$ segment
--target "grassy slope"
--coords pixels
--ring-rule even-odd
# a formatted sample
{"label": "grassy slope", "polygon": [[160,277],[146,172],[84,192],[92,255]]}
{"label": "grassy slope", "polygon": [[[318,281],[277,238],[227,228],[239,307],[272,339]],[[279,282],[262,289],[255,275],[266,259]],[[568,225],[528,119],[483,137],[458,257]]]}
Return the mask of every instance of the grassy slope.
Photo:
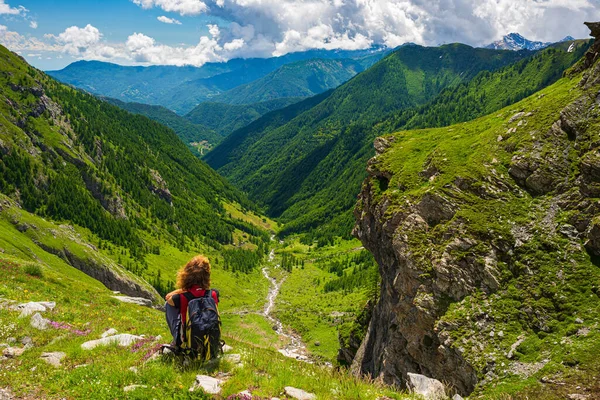
{"label": "grassy slope", "polygon": [[[208,369],[198,364],[184,369],[167,361],[143,362],[157,345],[150,338],[161,334],[165,342],[168,335],[163,313],[153,309],[122,303],[112,298],[113,294],[99,283],[37,246],[28,235],[16,229],[15,214],[35,227],[36,240],[47,229],[50,235],[62,232],[63,228],[17,209],[5,202],[0,217],[0,242],[3,252],[0,256],[0,272],[4,277],[0,284],[0,297],[20,301],[57,301],[55,310],[43,315],[53,321],[69,324],[72,330],[53,328],[40,332],[29,325],[29,318],[18,318],[18,312],[0,309],[0,344],[12,337],[18,342],[27,335],[33,340],[34,347],[17,358],[3,360],[0,366],[0,387],[9,387],[15,395],[30,398],[146,398],[150,396],[161,398],[203,398],[200,393],[191,394],[188,390],[198,373],[216,374],[230,372],[231,376],[222,390],[225,396],[250,388],[258,396],[280,396],[284,386],[296,386],[315,393],[321,398],[373,398],[379,395],[401,398],[408,397],[350,377],[345,373],[284,358],[273,349],[281,344],[265,318],[252,312],[263,308],[267,283],[259,273],[238,276],[222,270],[217,265],[213,270],[213,284],[221,290],[224,339],[241,354],[244,365],[240,370],[223,361]],[[120,333],[143,334],[149,338],[138,348],[121,348],[113,346],[87,351],[80,349],[80,343],[97,338],[108,328],[116,328]],[[150,258],[150,268],[160,268],[170,274],[191,255],[167,248],[161,255]],[[39,358],[42,352],[61,351],[67,353],[61,368],[49,366]],[[87,231],[74,227],[81,241],[67,244],[86,252],[86,239],[94,240]],[[133,383],[148,386],[125,394],[122,388]],[[40,276],[29,275],[31,265],[41,270]],[[106,258],[116,257],[108,251],[98,250]],[[138,372],[129,371],[129,367],[136,367]],[[73,330],[83,331],[82,336]]]}
{"label": "grassy slope", "polygon": [[[473,397],[489,399],[560,399],[585,387],[593,397],[600,392],[595,378],[600,372],[600,364],[596,356],[600,345],[600,304],[595,287],[600,279],[600,271],[584,250],[560,234],[548,230],[548,215],[554,201],[551,195],[533,197],[528,193],[517,189],[493,194],[484,182],[507,181],[510,162],[515,151],[528,148],[540,137],[545,141],[547,132],[564,106],[582,93],[577,86],[580,76],[563,79],[550,87],[516,104],[474,121],[442,128],[398,132],[393,137],[395,142],[392,148],[377,159],[376,169],[390,171],[393,175],[387,190],[381,194],[391,199],[390,214],[403,208],[406,203],[416,201],[426,192],[442,192],[460,206],[452,221],[465,220],[463,237],[484,238],[492,244],[505,239],[512,241],[514,226],[526,225],[533,233],[531,238],[515,251],[514,258],[509,263],[499,262],[501,286],[497,292],[488,295],[478,292],[452,304],[439,324],[448,328],[453,347],[462,349],[464,355],[480,373],[493,367],[492,384],[480,388]],[[447,243],[439,238],[453,222],[439,224],[424,236],[410,237],[408,244],[421,267],[434,273],[431,264],[432,252],[441,251]],[[525,341],[516,348],[516,360],[526,365],[541,362],[544,367],[527,378],[514,372],[514,361],[506,358],[508,351],[519,335],[524,335]],[[480,183],[474,192],[452,190],[458,177]],[[559,209],[551,223],[560,226],[570,221],[571,211]],[[420,173],[428,165],[434,165],[439,172],[435,179],[424,179]],[[531,112],[523,125],[508,120],[518,111]],[[476,322],[484,311],[492,325],[482,328]],[[471,259],[478,257],[478,249],[474,247],[458,258]],[[564,155],[575,162],[579,156],[572,152]],[[588,335],[578,333],[581,328],[590,329]],[[503,336],[491,336],[490,331],[503,332]],[[513,127],[518,128],[511,135],[506,131]],[[543,383],[543,376],[547,380],[563,383]],[[424,280],[436,275],[424,274]],[[581,318],[583,323],[575,323],[576,318]],[[427,238],[437,241],[434,245]]]}

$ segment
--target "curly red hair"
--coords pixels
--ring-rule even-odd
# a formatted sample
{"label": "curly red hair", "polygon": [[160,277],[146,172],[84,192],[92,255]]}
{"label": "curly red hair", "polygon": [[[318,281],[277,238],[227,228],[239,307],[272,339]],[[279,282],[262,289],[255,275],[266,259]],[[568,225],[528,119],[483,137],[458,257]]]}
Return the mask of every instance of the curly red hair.
{"label": "curly red hair", "polygon": [[188,263],[179,270],[177,274],[177,281],[176,286],[183,290],[190,290],[193,285],[197,285],[203,289],[210,289],[210,277],[211,267],[208,258],[202,255],[197,255],[191,259]]}

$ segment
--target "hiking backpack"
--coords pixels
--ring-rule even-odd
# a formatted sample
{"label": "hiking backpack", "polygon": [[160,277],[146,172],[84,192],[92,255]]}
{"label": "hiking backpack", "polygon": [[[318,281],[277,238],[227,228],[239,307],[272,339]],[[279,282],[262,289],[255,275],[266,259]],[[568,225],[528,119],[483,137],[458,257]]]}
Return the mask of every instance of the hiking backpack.
{"label": "hiking backpack", "polygon": [[[185,326],[180,331],[181,348],[190,352],[193,359],[208,360],[218,357],[222,353],[221,330],[221,322],[220,317],[216,303],[212,296],[213,290],[205,290],[204,296],[198,297],[194,297],[191,293],[187,292],[182,294],[187,298],[188,302]],[[218,290],[216,293],[218,299]]]}

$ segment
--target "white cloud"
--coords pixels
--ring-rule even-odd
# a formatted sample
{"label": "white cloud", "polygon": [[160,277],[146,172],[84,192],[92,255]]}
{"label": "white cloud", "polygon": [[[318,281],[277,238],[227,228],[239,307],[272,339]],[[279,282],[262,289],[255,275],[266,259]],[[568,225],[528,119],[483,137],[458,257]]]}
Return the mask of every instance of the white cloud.
{"label": "white cloud", "polygon": [[14,8],[9,5],[5,3],[5,0],[0,0],[0,14],[18,15],[27,12],[27,9],[21,6]]}
{"label": "white cloud", "polygon": [[83,29],[76,26],[71,26],[57,36],[54,36],[57,42],[63,45],[63,51],[72,55],[80,55],[86,51],[90,47],[98,43],[102,36],[99,30],[95,27],[89,24],[87,24]]}
{"label": "white cloud", "polygon": [[220,33],[220,29],[219,29],[218,25],[217,25],[210,24],[206,26],[209,28],[209,32],[212,37],[219,37]]}
{"label": "white cloud", "polygon": [[61,46],[54,45],[41,40],[35,37],[27,37],[22,35],[17,32],[11,31],[4,25],[0,25],[0,43],[15,52],[30,51],[61,51]]}
{"label": "white cloud", "polygon": [[132,0],[135,4],[140,6],[145,9],[149,9],[157,6],[167,12],[175,12],[181,15],[197,15],[206,12],[208,8],[204,2],[200,0]]}
{"label": "white cloud", "polygon": [[[600,20],[600,0],[321,0],[130,0],[144,9],[157,8],[182,15],[195,15],[204,14],[226,23],[207,25],[207,32],[194,40],[195,44],[165,45],[147,33],[135,32],[122,42],[108,42],[98,29],[89,24],[82,28],[73,25],[58,35],[45,35],[42,40],[10,31],[0,25],[0,41],[15,51],[25,50],[31,52],[52,49],[80,58],[90,58],[148,64],[194,65],[199,66],[210,61],[224,61],[237,57],[265,57],[312,49],[363,49],[377,43],[393,47],[409,42],[427,45],[456,42],[478,45],[487,44],[510,32],[519,32],[530,40],[554,41],[566,36],[587,37],[588,31],[583,25],[583,20]],[[33,26],[34,22],[26,16],[26,9],[7,5],[4,0],[0,0],[0,13],[19,13]],[[161,15],[158,20],[164,23],[179,24],[177,19]]]}
{"label": "white cloud", "polygon": [[37,22],[32,20],[29,25],[32,29],[36,29],[38,28],[38,24]]}
{"label": "white cloud", "polygon": [[181,25],[182,23],[178,20],[173,18],[169,18],[165,16],[161,16],[157,17],[158,22],[159,21],[168,24],[174,24]]}

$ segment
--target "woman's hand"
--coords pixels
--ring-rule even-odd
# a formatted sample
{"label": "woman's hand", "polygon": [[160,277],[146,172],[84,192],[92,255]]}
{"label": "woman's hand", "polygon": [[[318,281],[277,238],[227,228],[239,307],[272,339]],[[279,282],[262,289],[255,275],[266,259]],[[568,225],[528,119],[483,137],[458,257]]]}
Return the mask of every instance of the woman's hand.
{"label": "woman's hand", "polygon": [[171,299],[174,295],[183,293],[184,292],[180,289],[177,289],[173,291],[167,294],[166,293],[165,299],[168,301],[172,300]]}

